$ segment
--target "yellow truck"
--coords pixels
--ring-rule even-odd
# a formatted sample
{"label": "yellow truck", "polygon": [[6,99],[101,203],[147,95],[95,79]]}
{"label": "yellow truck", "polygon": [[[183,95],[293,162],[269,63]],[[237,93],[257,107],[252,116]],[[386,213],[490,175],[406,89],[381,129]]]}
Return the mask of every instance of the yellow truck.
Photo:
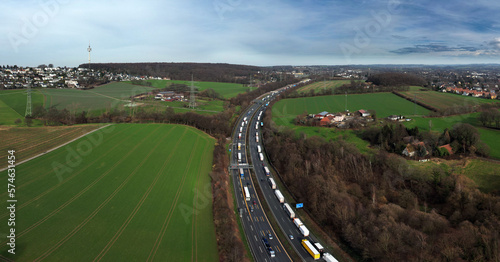
{"label": "yellow truck", "polygon": [[313,258],[315,260],[319,259],[320,258],[320,254],[312,244],[307,239],[303,239],[302,242],[303,247],[304,247]]}

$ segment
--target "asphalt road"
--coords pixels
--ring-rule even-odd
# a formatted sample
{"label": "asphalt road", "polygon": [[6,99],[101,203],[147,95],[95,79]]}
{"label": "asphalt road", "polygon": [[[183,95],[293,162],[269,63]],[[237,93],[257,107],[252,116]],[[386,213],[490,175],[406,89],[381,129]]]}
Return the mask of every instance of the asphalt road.
{"label": "asphalt road", "polygon": [[[285,210],[275,194],[275,190],[271,188],[268,178],[273,177],[275,181],[279,179],[272,176],[272,170],[270,176],[265,176],[264,165],[271,169],[268,162],[262,142],[262,136],[260,132],[261,126],[261,121],[263,117],[267,102],[274,98],[276,94],[263,101],[259,99],[245,112],[239,122],[239,126],[235,130],[233,141],[233,157],[234,161],[233,167],[236,166],[238,157],[237,153],[242,153],[242,159],[241,164],[253,164],[252,169],[256,176],[257,181],[251,181],[249,174],[249,168],[244,169],[244,177],[240,179],[239,171],[236,170],[232,172],[238,206],[244,209],[242,220],[245,233],[249,241],[254,257],[257,261],[291,261],[290,257],[286,253],[280,241],[289,241],[289,242],[303,261],[315,261],[312,257],[303,247],[301,243],[302,239],[306,238],[312,243],[319,243],[318,239],[310,233],[308,237],[304,237]],[[286,235],[286,239],[282,239],[278,240],[262,209],[261,204],[267,204],[260,201],[266,201],[272,214],[279,225],[281,231]],[[269,241],[276,253],[276,257],[270,258],[267,254],[261,239],[271,233],[274,239]],[[264,196],[264,199],[257,199],[254,188],[253,183],[258,183]],[[243,186],[248,186],[251,196],[251,201],[245,201],[243,190]],[[256,199],[253,214],[250,210],[250,207]],[[263,156],[262,161],[257,146],[261,146],[261,152]],[[294,211],[295,211],[295,203],[288,202]],[[246,116],[247,120],[243,128],[241,123]],[[241,143],[241,150],[237,150],[238,143]],[[241,139],[237,139],[240,131],[242,136]],[[259,118],[261,110],[263,115]],[[256,136],[260,137],[257,142]],[[290,236],[294,236],[292,240]]]}
{"label": "asphalt road", "polygon": [[[245,148],[248,124],[242,126],[243,118],[238,123],[238,125],[233,135],[231,166],[231,173],[233,180],[238,209],[239,210],[243,228],[249,244],[253,256],[256,261],[292,261],[280,242],[277,238],[275,233],[268,220],[261,206],[261,204],[256,194],[250,174],[250,170],[248,166],[248,160]],[[275,253],[275,257],[271,257],[262,240],[263,236],[267,239]],[[259,105],[253,105],[243,115],[249,118]],[[248,187],[251,198],[249,202],[245,200],[244,186]],[[241,177],[239,168],[243,168],[244,173],[244,177]],[[238,161],[238,153],[241,153],[241,162]],[[240,127],[243,127],[241,134],[241,140],[239,137]],[[238,150],[238,143],[241,143],[241,150]],[[272,235],[273,239],[269,239],[268,233]],[[248,111],[251,114],[247,115]]]}

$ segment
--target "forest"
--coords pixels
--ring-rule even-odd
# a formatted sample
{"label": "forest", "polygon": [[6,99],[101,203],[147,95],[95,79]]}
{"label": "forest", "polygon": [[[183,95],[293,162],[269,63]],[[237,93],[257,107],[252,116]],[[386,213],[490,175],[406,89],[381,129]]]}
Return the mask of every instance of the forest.
{"label": "forest", "polygon": [[371,82],[376,85],[387,86],[424,86],[428,83],[422,78],[413,74],[406,73],[388,72],[384,72],[386,73],[381,73],[368,76],[367,82]]}
{"label": "forest", "polygon": [[355,146],[341,140],[328,142],[319,137],[298,136],[290,129],[278,129],[272,124],[270,112],[266,112],[264,119],[263,139],[266,151],[274,166],[279,170],[280,178],[293,196],[296,202],[303,202],[306,210],[327,233],[342,241],[350,248],[351,254],[361,261],[500,261],[500,199],[498,195],[481,193],[467,177],[436,169],[424,174],[410,166],[405,158],[380,150],[377,154],[370,156],[361,154]]}
{"label": "forest", "polygon": [[[251,75],[256,74],[261,70],[260,67],[243,65],[207,63],[91,63],[90,66],[92,69],[105,70],[115,73],[131,74],[132,75],[145,76],[166,77],[172,80],[191,80],[191,77],[194,77],[194,81],[199,81],[222,82],[248,84],[249,79],[247,78]],[[83,64],[78,67],[89,67],[89,64]]]}

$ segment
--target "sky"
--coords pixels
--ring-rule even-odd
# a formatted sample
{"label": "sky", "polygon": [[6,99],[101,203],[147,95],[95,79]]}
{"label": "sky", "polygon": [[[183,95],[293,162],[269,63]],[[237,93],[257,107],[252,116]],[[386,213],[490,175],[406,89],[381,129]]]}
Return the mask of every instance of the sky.
{"label": "sky", "polygon": [[127,62],[201,62],[243,64],[260,66],[283,65],[408,64],[447,64],[500,63],[500,1],[482,0],[467,1],[459,0],[290,0],[208,0],[158,1],[148,0],[139,1],[121,0],[3,0],[0,7],[0,65],[34,66],[51,63],[57,66],[77,66],[88,61],[87,47],[91,45],[91,59],[92,63]]}

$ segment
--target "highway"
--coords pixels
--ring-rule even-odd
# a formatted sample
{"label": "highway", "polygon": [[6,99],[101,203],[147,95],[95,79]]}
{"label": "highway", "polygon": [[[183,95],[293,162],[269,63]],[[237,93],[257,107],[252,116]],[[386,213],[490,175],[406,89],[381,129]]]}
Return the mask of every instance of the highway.
{"label": "highway", "polygon": [[[262,126],[261,121],[264,116],[267,103],[280,93],[274,92],[266,99],[262,101],[262,97],[256,100],[242,115],[234,132],[231,162],[233,181],[237,197],[238,207],[243,207],[244,210],[242,219],[244,230],[256,261],[292,261],[284,249],[280,241],[289,241],[289,242],[303,261],[315,261],[311,255],[302,246],[301,241],[304,237],[285,210],[275,194],[275,190],[271,188],[268,178],[273,177],[275,181],[279,180],[272,173],[267,177],[264,166],[271,168],[266,157],[262,141],[262,136],[260,132]],[[283,232],[287,239],[278,240],[261,207],[261,201],[266,201],[272,214],[279,225],[280,229],[274,228]],[[269,231],[273,236],[273,240],[268,240],[276,253],[276,257],[270,258],[265,251],[264,246],[261,240],[263,236],[267,238]],[[248,163],[254,164],[244,169],[244,178],[240,179],[239,170],[233,170],[238,168],[238,153],[242,154],[241,164],[248,165]],[[257,199],[254,187],[254,183],[258,183],[264,197],[264,199]],[[245,197],[243,191],[243,186],[248,186],[251,196],[251,201],[245,201]],[[318,239],[311,234],[306,237],[311,243],[319,243]],[[252,181],[248,171],[252,169],[258,181]],[[249,207],[253,204],[253,200],[257,200],[252,214]],[[295,211],[295,203],[288,202],[294,211]],[[238,150],[238,143],[241,143],[241,150]],[[241,130],[241,139],[237,138]],[[261,152],[257,151],[260,145]],[[261,160],[261,154],[262,152],[263,160]],[[241,122],[245,122],[243,127]],[[293,240],[289,237],[293,235]],[[256,137],[259,137],[258,142]]]}
{"label": "highway", "polygon": [[[256,194],[250,174],[249,162],[247,157],[245,144],[246,144],[248,125],[244,124],[242,127],[243,117],[241,117],[234,131],[231,152],[231,156],[230,169],[237,202],[237,206],[240,213],[240,218],[253,256],[256,261],[292,261],[281,243],[277,238],[275,233],[262,208],[261,203]],[[275,257],[271,257],[263,242],[263,236],[267,239],[270,245],[275,253]],[[247,117],[247,123],[252,113],[260,106],[254,104],[242,115]],[[250,201],[246,201],[244,190],[245,185],[248,189],[250,194]],[[244,178],[240,174],[240,167],[244,172]],[[238,159],[238,153],[241,153],[241,163]],[[241,150],[238,150],[238,143],[241,143]],[[272,235],[273,239],[269,239],[268,234]],[[239,137],[241,127],[241,139]]]}

